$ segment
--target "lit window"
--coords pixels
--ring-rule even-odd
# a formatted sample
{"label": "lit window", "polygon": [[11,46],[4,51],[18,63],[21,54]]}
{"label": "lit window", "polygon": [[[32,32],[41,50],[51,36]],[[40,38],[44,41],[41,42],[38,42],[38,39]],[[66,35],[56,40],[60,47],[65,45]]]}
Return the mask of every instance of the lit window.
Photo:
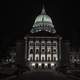
{"label": "lit window", "polygon": [[30,54],[28,58],[28,60],[32,61],[33,59],[33,54]]}
{"label": "lit window", "polygon": [[53,56],[53,60],[56,61],[58,60],[58,58],[57,54],[54,54]]}
{"label": "lit window", "polygon": [[51,63],[51,66],[54,66],[54,63]]}
{"label": "lit window", "polygon": [[39,31],[41,31],[40,28]]}
{"label": "lit window", "polygon": [[45,67],[46,66],[49,64],[45,63]]}
{"label": "lit window", "polygon": [[39,63],[39,66],[41,66],[41,63]]}
{"label": "lit window", "polygon": [[51,52],[51,49],[47,49],[48,54],[52,53]]}
{"label": "lit window", "polygon": [[51,59],[51,55],[49,53],[47,56],[47,60],[50,61]]}
{"label": "lit window", "polygon": [[35,60],[38,61],[39,59],[39,55],[37,53],[35,56]]}
{"label": "lit window", "polygon": [[35,63],[32,63],[32,66],[35,66]]}
{"label": "lit window", "polygon": [[45,54],[41,54],[41,60],[43,60],[44,62],[45,58]]}

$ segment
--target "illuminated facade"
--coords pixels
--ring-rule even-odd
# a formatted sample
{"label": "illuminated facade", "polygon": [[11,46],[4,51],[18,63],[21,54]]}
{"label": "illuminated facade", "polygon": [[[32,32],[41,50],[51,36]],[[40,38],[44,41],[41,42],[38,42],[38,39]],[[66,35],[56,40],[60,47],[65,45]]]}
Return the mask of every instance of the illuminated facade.
{"label": "illuminated facade", "polygon": [[41,14],[36,18],[32,28],[30,32],[30,34],[28,34],[24,37],[25,41],[25,57],[26,65],[27,63],[32,70],[38,70],[36,69],[41,70],[50,70],[55,69],[56,66],[58,66],[58,64],[61,59],[61,40],[62,38],[57,34],[51,19],[46,13],[44,8],[43,7]]}

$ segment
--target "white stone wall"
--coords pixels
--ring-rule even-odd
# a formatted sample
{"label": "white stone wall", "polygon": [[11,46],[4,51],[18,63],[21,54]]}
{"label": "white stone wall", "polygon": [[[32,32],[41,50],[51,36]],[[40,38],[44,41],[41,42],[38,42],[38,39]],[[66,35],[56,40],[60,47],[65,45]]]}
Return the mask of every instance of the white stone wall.
{"label": "white stone wall", "polygon": [[58,60],[58,55],[57,54],[53,54],[53,60],[57,60],[56,61]]}
{"label": "white stone wall", "polygon": [[50,60],[51,62],[51,54],[47,54],[47,61],[49,61]]}
{"label": "white stone wall", "polygon": [[45,54],[41,54],[41,61],[45,61]]}
{"label": "white stone wall", "polygon": [[35,62],[37,59],[37,57],[39,61],[39,54],[35,54]]}
{"label": "white stone wall", "polygon": [[28,56],[28,60],[29,62],[32,58],[33,61],[33,54],[29,54]]}

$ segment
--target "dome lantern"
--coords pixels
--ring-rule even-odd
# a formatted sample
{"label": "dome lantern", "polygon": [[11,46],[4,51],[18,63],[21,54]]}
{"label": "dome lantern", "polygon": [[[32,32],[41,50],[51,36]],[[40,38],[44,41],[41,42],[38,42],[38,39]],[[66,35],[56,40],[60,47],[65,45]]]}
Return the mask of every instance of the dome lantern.
{"label": "dome lantern", "polygon": [[46,15],[46,12],[44,6],[43,6],[41,14],[44,15]]}

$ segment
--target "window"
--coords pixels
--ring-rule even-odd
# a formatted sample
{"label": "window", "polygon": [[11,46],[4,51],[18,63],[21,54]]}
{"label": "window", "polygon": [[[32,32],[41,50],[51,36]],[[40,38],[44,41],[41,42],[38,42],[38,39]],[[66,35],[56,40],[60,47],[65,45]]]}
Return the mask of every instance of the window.
{"label": "window", "polygon": [[56,57],[54,57],[54,61],[56,61]]}
{"label": "window", "polygon": [[39,43],[37,41],[36,46],[39,46]]}
{"label": "window", "polygon": [[53,46],[57,46],[57,42],[55,41],[53,41]]}
{"label": "window", "polygon": [[51,49],[47,49],[47,53],[50,54],[51,53]]}
{"label": "window", "polygon": [[50,61],[51,59],[51,54],[47,54],[47,60]]}
{"label": "window", "polygon": [[33,49],[31,49],[30,52],[31,55],[33,53]]}
{"label": "window", "polygon": [[45,54],[41,54],[41,60],[43,60],[44,62],[45,58]]}
{"label": "window", "polygon": [[39,49],[36,49],[36,54],[40,53],[39,52]]}
{"label": "window", "polygon": [[33,41],[29,41],[29,45],[32,46],[34,45],[34,42]]}
{"label": "window", "polygon": [[53,46],[56,46],[56,43],[53,43]]}
{"label": "window", "polygon": [[48,61],[50,61],[50,57],[48,57]]}
{"label": "window", "polygon": [[42,59],[43,62],[45,60],[43,56]]}
{"label": "window", "polygon": [[53,54],[53,61],[57,61],[58,59],[58,55],[57,54]]}
{"label": "window", "polygon": [[32,63],[32,66],[35,66],[35,63]]}
{"label": "window", "polygon": [[47,41],[47,46],[51,46],[51,41]]}
{"label": "window", "polygon": [[39,54],[35,54],[35,60],[38,61],[39,59]]}
{"label": "window", "polygon": [[41,44],[41,46],[45,46],[45,41],[42,41]]}
{"label": "window", "polygon": [[42,49],[42,53],[45,53],[45,49]]}
{"label": "window", "polygon": [[56,64],[52,63],[51,62],[51,66],[54,66]]}
{"label": "window", "polygon": [[36,57],[36,61],[40,60],[39,59],[39,57]]}
{"label": "window", "polygon": [[44,49],[42,49],[42,52],[44,52]]}
{"label": "window", "polygon": [[55,54],[56,53],[56,49],[53,49],[53,53]]}
{"label": "window", "polygon": [[45,46],[45,43],[42,43],[42,46]]}
{"label": "window", "polygon": [[34,60],[32,59],[34,58],[30,57],[30,61]]}
{"label": "window", "polygon": [[33,54],[29,54],[28,60],[31,61],[33,60]]}
{"label": "window", "polygon": [[56,61],[57,61],[57,57],[53,57],[53,60]]}

